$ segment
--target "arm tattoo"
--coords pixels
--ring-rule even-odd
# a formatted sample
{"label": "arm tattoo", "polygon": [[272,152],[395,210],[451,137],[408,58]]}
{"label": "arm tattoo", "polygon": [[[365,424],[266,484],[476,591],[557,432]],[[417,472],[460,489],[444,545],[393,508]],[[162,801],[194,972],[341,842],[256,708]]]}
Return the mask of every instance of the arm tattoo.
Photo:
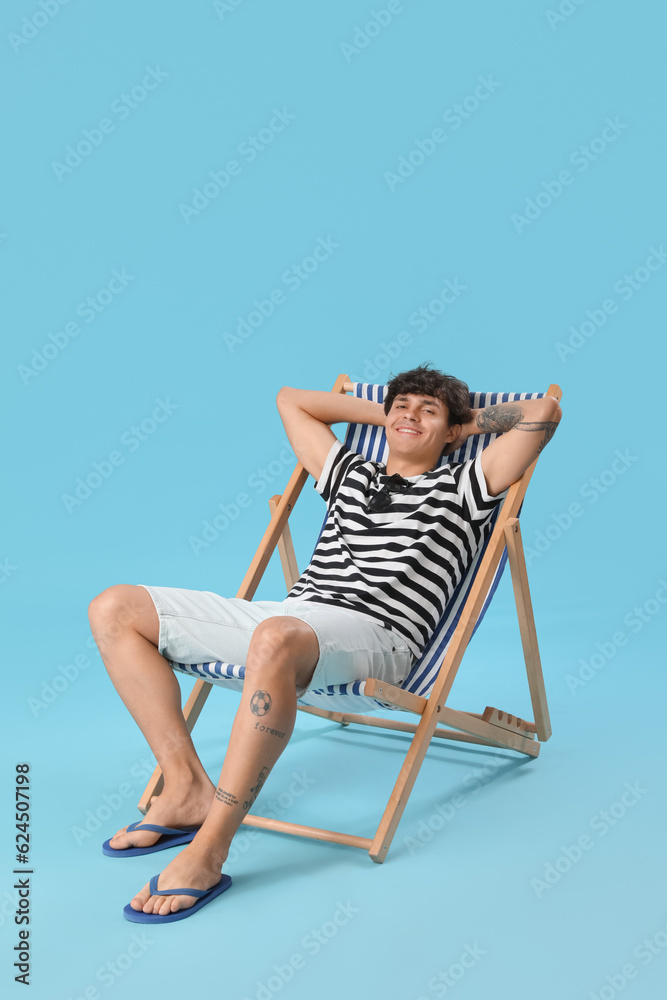
{"label": "arm tattoo", "polygon": [[225,804],[231,806],[238,805],[238,798],[230,792],[223,790],[221,787],[217,787],[215,794],[215,798]]}
{"label": "arm tattoo", "polygon": [[244,811],[247,811],[256,799],[264,783],[269,772],[269,768],[263,766],[257,778],[256,785],[250,788],[251,798],[248,800],[244,801],[243,806]]}
{"label": "arm tattoo", "polygon": [[549,442],[555,433],[558,423],[553,421],[543,421],[541,422],[520,422],[515,425],[517,430],[537,432],[544,431],[544,436],[537,449],[538,455]]}
{"label": "arm tattoo", "polygon": [[481,430],[490,433],[502,433],[514,428],[518,430],[530,432],[544,432],[544,436],[538,447],[538,455],[549,442],[555,433],[558,423],[554,421],[539,421],[533,422],[523,421],[523,412],[520,406],[513,404],[501,404],[485,408],[478,414],[477,425]]}
{"label": "arm tattoo", "polygon": [[558,426],[556,422],[545,422],[543,426],[545,433],[543,438],[538,448],[538,455],[552,438]]}
{"label": "arm tattoo", "polygon": [[501,404],[484,408],[478,413],[477,420],[477,425],[479,429],[488,433],[502,433],[511,429],[521,420],[523,413],[521,407],[515,404]]}

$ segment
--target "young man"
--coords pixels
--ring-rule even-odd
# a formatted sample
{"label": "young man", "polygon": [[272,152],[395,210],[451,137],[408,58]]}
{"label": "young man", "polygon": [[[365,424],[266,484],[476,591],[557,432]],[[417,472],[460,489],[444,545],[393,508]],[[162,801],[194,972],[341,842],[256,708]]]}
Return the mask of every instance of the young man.
{"label": "young man", "polygon": [[[164,788],[136,829],[125,827],[105,844],[106,854],[150,853],[175,844],[188,844],[125,908],[127,918],[151,922],[180,919],[206,904],[230,883],[221,871],[234,835],[292,734],[298,697],[307,689],[373,676],[400,684],[423,648],[480,541],[483,525],[512,482],[518,479],[552,437],[562,413],[553,397],[470,410],[468,386],[452,377],[422,365],[390,380],[384,405],[342,394],[283,388],[276,397],[280,415],[299,462],[309,471],[330,512],[311,562],[284,602],[245,601],[203,592],[125,584],[109,588],[91,602],[89,613],[92,631],[114,685],[147,740],[164,775]],[[179,687],[168,661],[197,663],[217,660],[245,664],[245,682],[217,788],[211,783],[197,755],[182,716]],[[345,448],[329,428],[335,422],[361,422],[385,427],[388,446],[387,466],[369,462]],[[455,451],[472,433],[503,432],[472,462],[436,467],[441,454]]]}

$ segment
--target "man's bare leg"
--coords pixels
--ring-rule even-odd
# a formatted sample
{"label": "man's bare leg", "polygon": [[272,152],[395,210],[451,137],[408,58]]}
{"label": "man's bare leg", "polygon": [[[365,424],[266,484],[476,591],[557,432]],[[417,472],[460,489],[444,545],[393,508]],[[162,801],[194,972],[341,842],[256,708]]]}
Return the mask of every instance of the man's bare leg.
{"label": "man's bare leg", "polygon": [[[218,787],[205,820],[195,837],[162,871],[158,885],[161,890],[186,887],[207,890],[217,884],[234,835],[292,734],[296,713],[296,689],[307,684],[311,678],[319,657],[319,644],[315,632],[304,622],[289,616],[275,616],[259,624],[253,633],[246,662],[246,673],[242,696],[232,729]],[[192,906],[197,899],[190,895],[152,896],[146,884],[130,903],[134,909],[162,915]]]}
{"label": "man's bare leg", "polygon": [[[106,589],[91,602],[89,609],[91,629],[112,682],[146,739],[163,773],[164,789],[147,811],[144,821],[171,827],[202,824],[206,818],[215,790],[197,755],[182,714],[180,687],[171,667],[158,651],[159,620],[151,597],[142,586],[120,585]],[[131,846],[147,847],[155,843],[161,835],[150,831],[138,831],[127,834],[120,831],[111,840],[111,847],[121,850]]]}

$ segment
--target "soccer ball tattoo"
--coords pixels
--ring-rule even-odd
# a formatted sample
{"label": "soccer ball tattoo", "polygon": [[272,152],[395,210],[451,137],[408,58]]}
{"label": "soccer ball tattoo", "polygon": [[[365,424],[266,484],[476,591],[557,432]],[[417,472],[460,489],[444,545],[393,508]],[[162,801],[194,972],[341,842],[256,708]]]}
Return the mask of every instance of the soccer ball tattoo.
{"label": "soccer ball tattoo", "polygon": [[254,715],[261,717],[265,715],[269,712],[272,702],[270,695],[266,691],[258,690],[251,696],[250,708]]}

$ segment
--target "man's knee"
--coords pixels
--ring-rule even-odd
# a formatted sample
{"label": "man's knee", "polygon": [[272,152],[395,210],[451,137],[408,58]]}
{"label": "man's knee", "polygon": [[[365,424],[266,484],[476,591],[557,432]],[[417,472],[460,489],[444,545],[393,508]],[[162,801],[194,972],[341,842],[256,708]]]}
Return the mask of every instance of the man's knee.
{"label": "man's knee", "polygon": [[297,668],[301,663],[312,661],[313,668],[319,656],[319,645],[316,634],[306,623],[291,616],[275,616],[261,622],[254,630],[250,644],[246,670],[263,669],[273,666],[282,666],[286,663],[292,664]]}
{"label": "man's knee", "polygon": [[131,627],[139,631],[145,630],[147,623],[150,627],[149,617],[151,608],[156,622],[157,616],[150,596],[144,588],[133,585],[116,585],[108,588],[96,596],[89,604],[88,615],[94,638],[98,641],[108,641],[118,637],[122,632]]}

